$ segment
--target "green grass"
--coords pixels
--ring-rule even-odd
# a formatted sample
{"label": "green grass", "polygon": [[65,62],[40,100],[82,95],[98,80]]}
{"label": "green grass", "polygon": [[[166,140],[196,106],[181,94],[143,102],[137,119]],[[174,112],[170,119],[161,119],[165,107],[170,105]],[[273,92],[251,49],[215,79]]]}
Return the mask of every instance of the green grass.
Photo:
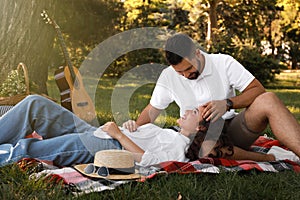
{"label": "green grass", "polygon": [[271,88],[288,88],[293,89],[297,88],[300,89],[300,70],[295,71],[291,71],[287,70],[275,75],[275,80],[274,82],[269,84],[268,87]]}
{"label": "green grass", "polygon": [[95,199],[100,197],[104,199],[176,199],[179,193],[185,199],[244,199],[299,199],[300,195],[299,191],[300,187],[298,183],[299,179],[299,174],[289,172],[273,174],[252,172],[245,174],[232,173],[212,174],[189,174],[185,175],[173,174],[166,176],[158,177],[153,180],[150,180],[144,183],[134,183],[128,184],[111,191],[106,191],[101,194],[91,194],[84,197],[82,199],[88,198]]}
{"label": "green grass", "polygon": [[8,165],[10,166],[0,167],[0,199],[29,199],[63,199],[67,196],[63,191],[62,184],[47,183],[41,179],[39,180],[35,180],[29,179],[29,175],[27,172],[21,171],[19,167],[15,165]]}
{"label": "green grass", "polygon": [[[116,188],[115,190],[89,194],[77,197],[80,199],[177,199],[178,192],[182,195],[183,199],[300,199],[300,175],[289,171],[277,173],[260,173],[252,171],[245,174],[233,173],[222,173],[217,175],[207,174],[196,174],[182,175],[174,174],[160,176],[142,183],[132,182]],[[5,167],[0,168],[0,199],[71,199],[75,198],[72,194],[67,194],[60,184],[52,184],[38,180],[30,180],[28,175],[13,164]],[[98,118],[101,124],[107,121],[116,119],[121,121],[130,117],[134,119],[138,116],[141,111],[149,102],[151,93],[153,89],[153,84],[147,84],[135,90],[127,105],[129,112],[124,115],[112,112],[110,100],[117,81],[117,78],[105,78],[99,81],[95,100]],[[281,89],[277,86],[267,90],[275,92],[300,122],[300,99],[299,97],[300,89]],[[178,116],[178,107],[173,103],[165,114],[156,121],[159,125],[166,126],[175,124]],[[54,82],[51,76],[48,85],[49,95],[59,100],[59,96],[57,87]],[[136,86],[130,85],[124,85],[124,89],[131,89]],[[284,83],[280,85],[286,88]],[[121,104],[124,99],[120,99]]]}

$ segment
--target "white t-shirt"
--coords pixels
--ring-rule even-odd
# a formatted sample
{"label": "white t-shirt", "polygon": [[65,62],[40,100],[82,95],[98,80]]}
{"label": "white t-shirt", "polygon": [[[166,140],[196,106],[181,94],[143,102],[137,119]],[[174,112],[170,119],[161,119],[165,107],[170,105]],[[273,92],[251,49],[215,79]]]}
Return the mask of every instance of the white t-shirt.
{"label": "white t-shirt", "polygon": [[[256,78],[237,61],[229,55],[221,54],[208,54],[201,52],[205,58],[205,66],[203,71],[196,80],[190,80],[178,74],[171,65],[162,71],[153,92],[150,102],[151,105],[158,109],[163,109],[167,108],[169,104],[175,101],[180,109],[180,115],[182,116],[187,109],[192,109],[212,100],[221,100],[235,96],[236,96],[235,89],[241,92]],[[223,119],[231,119],[235,114],[233,108],[231,111],[227,112],[223,115]]]}
{"label": "white t-shirt", "polygon": [[[149,123],[141,126],[134,132],[129,132],[127,129],[120,127],[121,131],[136,144],[145,151],[144,156],[143,154],[141,162],[137,163],[138,165],[145,166],[156,164],[166,161],[176,161],[185,162],[189,160],[184,156],[190,142],[190,139],[182,134],[170,129],[164,129],[157,126],[153,124]],[[95,137],[106,138],[110,138],[100,127],[94,132]]]}

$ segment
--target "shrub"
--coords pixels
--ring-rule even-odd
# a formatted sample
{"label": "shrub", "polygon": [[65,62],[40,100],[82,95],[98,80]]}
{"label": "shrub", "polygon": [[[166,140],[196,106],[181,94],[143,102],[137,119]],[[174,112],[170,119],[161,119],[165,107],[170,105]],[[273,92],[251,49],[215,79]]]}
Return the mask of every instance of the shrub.
{"label": "shrub", "polygon": [[1,84],[0,89],[0,96],[13,96],[17,94],[21,94],[26,92],[26,88],[24,75],[21,74],[17,71],[19,70],[12,70],[12,71],[8,73],[8,76],[5,81]]}
{"label": "shrub", "polygon": [[263,55],[257,50],[252,48],[246,47],[244,47],[237,53],[236,58],[242,65],[246,68],[263,84],[270,83],[268,82],[273,82],[275,78],[275,74],[279,74],[281,70],[285,68],[285,66],[281,64],[275,59],[268,56]]}

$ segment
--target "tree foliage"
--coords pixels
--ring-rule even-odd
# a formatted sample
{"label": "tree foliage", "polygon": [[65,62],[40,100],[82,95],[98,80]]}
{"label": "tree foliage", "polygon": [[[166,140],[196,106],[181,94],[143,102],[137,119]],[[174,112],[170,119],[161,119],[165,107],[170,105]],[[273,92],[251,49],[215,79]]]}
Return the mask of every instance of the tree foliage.
{"label": "tree foliage", "polygon": [[279,43],[278,48],[282,47],[283,51],[282,61],[287,61],[291,63],[291,69],[295,69],[299,68],[300,52],[300,1],[298,0],[279,0],[277,5],[284,7],[283,13],[282,11],[281,14],[280,22],[281,34],[282,32],[281,37]]}
{"label": "tree foliage", "polygon": [[114,22],[119,14],[118,9],[118,5],[115,1],[89,0],[76,0],[72,1],[66,0],[45,0],[41,1],[35,0],[22,1],[14,0],[4,0],[0,2],[0,20],[1,24],[0,39],[0,54],[1,52],[0,63],[2,69],[0,73],[1,83],[10,71],[12,70],[21,62],[25,63],[28,68],[30,80],[40,87],[35,92],[40,92],[47,93],[46,81],[47,81],[49,68],[57,68],[66,64],[54,29],[44,23],[40,15],[41,11],[45,9],[48,13],[57,23],[60,27],[64,37],[67,48],[74,66],[79,66],[82,61],[95,45],[114,33]]}
{"label": "tree foliage", "polygon": [[[282,68],[282,63],[295,69],[299,67],[300,16],[299,11],[300,4],[299,0],[184,0],[180,1],[172,0],[112,0],[108,1],[102,0],[45,0],[41,1],[33,0],[24,1],[12,0],[2,0],[0,4],[0,20],[1,24],[0,39],[0,62],[2,69],[0,73],[1,83],[7,76],[8,72],[14,69],[20,61],[28,65],[30,80],[40,86],[37,91],[46,93],[46,83],[49,69],[56,68],[66,63],[54,30],[44,24],[39,15],[42,9],[46,9],[59,25],[63,34],[73,66],[79,66],[93,48],[98,44],[119,32],[142,27],[161,27],[179,32],[185,32],[198,42],[200,46],[212,53],[228,53],[235,57],[263,82],[272,81],[275,72]],[[149,63],[165,63],[164,59],[159,50],[155,49],[145,49],[124,54],[112,64],[105,73],[121,76],[125,72],[138,65]]]}
{"label": "tree foliage", "polygon": [[[277,22],[280,17],[280,13],[282,9],[276,0],[268,1],[270,0],[237,0],[233,1],[225,0],[191,0],[179,1],[165,0],[158,5],[157,1],[142,1],[125,0],[125,6],[127,14],[124,21],[128,23],[120,23],[125,29],[143,26],[163,26],[169,29],[173,29],[184,32],[192,37],[205,49],[210,52],[218,52],[231,54],[238,60],[258,78],[261,82],[266,83],[273,80],[275,74],[285,66],[279,63],[279,59],[275,55],[275,51],[278,46],[279,27]],[[249,61],[245,55],[255,59],[256,66]],[[268,49],[270,55],[265,55]],[[160,16],[156,19],[154,16]],[[155,20],[148,20],[154,18]]]}

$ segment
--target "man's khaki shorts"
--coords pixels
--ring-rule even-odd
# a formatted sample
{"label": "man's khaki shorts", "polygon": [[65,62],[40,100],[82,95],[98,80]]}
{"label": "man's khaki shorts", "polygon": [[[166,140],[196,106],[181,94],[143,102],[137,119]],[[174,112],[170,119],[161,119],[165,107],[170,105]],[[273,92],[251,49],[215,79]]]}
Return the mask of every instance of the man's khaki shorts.
{"label": "man's khaki shorts", "polygon": [[225,120],[225,122],[223,130],[224,133],[229,136],[230,140],[232,141],[234,145],[244,149],[249,149],[249,148],[262,133],[253,131],[248,128],[246,123],[245,120],[245,111],[243,111],[231,119]]}

